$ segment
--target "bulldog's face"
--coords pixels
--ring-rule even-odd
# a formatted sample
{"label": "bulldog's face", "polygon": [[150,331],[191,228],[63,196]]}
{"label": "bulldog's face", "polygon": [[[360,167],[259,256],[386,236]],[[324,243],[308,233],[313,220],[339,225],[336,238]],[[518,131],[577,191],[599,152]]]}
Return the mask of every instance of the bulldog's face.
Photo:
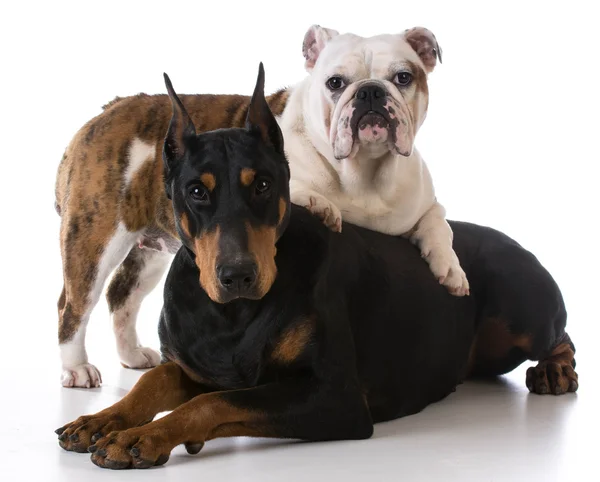
{"label": "bulldog's face", "polygon": [[339,35],[336,31],[313,26],[306,35],[303,47],[307,69],[311,74],[308,104],[310,121],[330,144],[335,158],[339,160],[360,155],[369,158],[378,158],[391,151],[403,156],[411,156],[415,136],[426,115],[428,100],[427,74],[432,71],[441,55],[441,50],[433,34],[424,28],[415,28],[396,35],[383,35],[367,38],[349,34]]}

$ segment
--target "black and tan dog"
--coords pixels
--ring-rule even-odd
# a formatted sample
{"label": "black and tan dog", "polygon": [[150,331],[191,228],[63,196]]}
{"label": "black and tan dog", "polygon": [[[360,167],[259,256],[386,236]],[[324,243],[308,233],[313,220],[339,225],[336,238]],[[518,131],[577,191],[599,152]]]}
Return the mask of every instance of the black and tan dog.
{"label": "black and tan dog", "polygon": [[[532,392],[558,395],[578,389],[573,345],[565,331],[566,313],[560,291],[550,275],[531,254],[499,231],[466,223],[453,222],[454,247],[471,282],[472,296],[456,299],[431,276],[417,249],[406,240],[346,225],[341,233],[333,233],[306,209],[289,204],[289,170],[283,150],[283,138],[263,95],[264,74],[261,69],[245,127],[199,134],[167,78],[174,111],[164,146],[165,184],[183,246],[177,253],[166,282],[160,332],[164,363],[143,375],[131,392],[116,404],[94,415],[82,417],[58,430],[60,445],[68,451],[90,451],[93,463],[106,468],[143,468],[166,463],[173,448],[184,443],[190,453],[197,453],[206,441],[219,437],[240,436],[282,437],[310,440],[359,439],[371,437],[374,423],[412,414],[450,394],[467,376],[504,374],[528,359],[540,361],[527,372],[527,386]],[[173,411],[153,422],[158,412]]]}

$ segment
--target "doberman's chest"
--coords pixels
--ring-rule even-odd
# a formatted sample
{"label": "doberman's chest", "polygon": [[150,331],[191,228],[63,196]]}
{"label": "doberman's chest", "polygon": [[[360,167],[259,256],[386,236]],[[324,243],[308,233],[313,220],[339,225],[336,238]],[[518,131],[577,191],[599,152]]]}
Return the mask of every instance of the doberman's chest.
{"label": "doberman's chest", "polygon": [[248,343],[244,332],[233,331],[225,331],[215,332],[200,329],[175,331],[171,325],[169,335],[161,338],[162,348],[167,357],[180,364],[186,371],[191,378],[211,386],[227,389],[241,388],[255,386],[261,377],[262,371],[262,353],[265,347],[255,346],[253,350],[249,350]]}
{"label": "doberman's chest", "polygon": [[191,378],[198,382],[220,389],[236,389],[252,387],[275,380],[287,372],[287,367],[275,361],[273,355],[278,337],[277,329],[278,319],[272,319],[268,322],[260,317],[254,322],[237,326],[229,320],[218,317],[211,317],[206,314],[191,316],[170,313],[163,316],[160,329],[161,347],[165,357],[174,361],[181,365]]}

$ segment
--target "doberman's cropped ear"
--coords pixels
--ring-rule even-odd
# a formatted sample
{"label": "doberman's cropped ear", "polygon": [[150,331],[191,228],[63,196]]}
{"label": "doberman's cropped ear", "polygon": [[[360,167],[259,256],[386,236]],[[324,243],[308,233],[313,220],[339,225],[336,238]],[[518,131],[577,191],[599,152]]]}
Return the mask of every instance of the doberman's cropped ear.
{"label": "doberman's cropped ear", "polygon": [[255,88],[250,104],[246,120],[246,127],[249,131],[257,133],[266,144],[270,146],[277,152],[283,154],[284,150],[283,136],[278,124],[267,103],[264,93],[264,86],[265,76],[263,64],[260,62],[258,76]]}
{"label": "doberman's cropped ear", "polygon": [[186,147],[190,139],[195,137],[196,133],[195,127],[184,106],[174,90],[168,75],[164,72],[164,77],[167,90],[172,103],[172,116],[163,147],[163,156],[165,175],[169,173],[179,160],[181,160],[186,151]]}

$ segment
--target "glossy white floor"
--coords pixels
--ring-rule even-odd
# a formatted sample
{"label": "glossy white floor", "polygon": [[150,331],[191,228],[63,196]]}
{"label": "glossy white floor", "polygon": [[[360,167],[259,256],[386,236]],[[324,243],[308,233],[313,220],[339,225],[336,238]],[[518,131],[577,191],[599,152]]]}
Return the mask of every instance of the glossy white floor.
{"label": "glossy white floor", "polygon": [[[165,466],[145,471],[120,473],[121,480],[203,480],[260,481],[353,480],[536,481],[540,482],[594,480],[597,457],[598,409],[600,401],[593,341],[575,337],[578,347],[578,368],[581,384],[578,393],[555,397],[529,394],[523,383],[525,366],[495,382],[467,383],[459,387],[456,393],[416,415],[376,426],[373,439],[356,442],[307,443],[239,438],[209,442],[197,456],[189,456],[182,447],[177,448]],[[104,385],[97,390],[67,389],[60,387],[55,347],[50,345],[54,327],[49,324],[24,346],[35,358],[6,360],[0,372],[1,407],[4,414],[0,429],[0,453],[4,454],[0,479],[8,481],[46,481],[83,480],[91,482],[117,476],[115,472],[100,469],[91,464],[88,455],[64,452],[58,445],[54,429],[84,413],[93,413],[116,401],[130,389],[141,373],[119,368],[108,324],[100,322],[107,314],[105,305],[101,305],[90,325],[90,358],[103,371]],[[157,292],[141,312],[142,339],[156,347],[155,314],[161,300]],[[20,339],[9,336],[8,354]]]}

